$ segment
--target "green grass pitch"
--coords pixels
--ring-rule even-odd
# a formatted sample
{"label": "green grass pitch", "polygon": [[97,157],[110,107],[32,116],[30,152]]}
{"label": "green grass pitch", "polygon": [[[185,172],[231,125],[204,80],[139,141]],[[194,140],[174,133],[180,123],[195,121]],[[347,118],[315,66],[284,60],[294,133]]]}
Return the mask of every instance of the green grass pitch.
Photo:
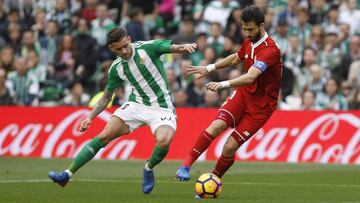
{"label": "green grass pitch", "polygon": [[65,159],[34,159],[8,158],[0,157],[0,202],[84,202],[88,203],[97,202],[142,202],[147,203],[156,202],[172,203],[179,202],[183,203],[192,202],[273,202],[321,202],[325,203],[332,202],[360,202],[360,166],[338,165],[272,163],[236,162],[230,170],[222,179],[223,191],[217,200],[202,200],[194,199],[194,181],[200,174],[211,171],[216,162],[199,162],[194,165],[191,172],[192,178],[190,182],[179,182],[174,180],[174,175],[180,162],[176,161],[164,161],[155,168],[156,184],[152,193],[148,195],[141,194],[141,185],[143,161],[113,161],[93,160],[84,167],[80,169],[73,179],[66,187],[62,188],[52,182],[47,178],[48,170],[61,170],[68,166],[71,160]]}

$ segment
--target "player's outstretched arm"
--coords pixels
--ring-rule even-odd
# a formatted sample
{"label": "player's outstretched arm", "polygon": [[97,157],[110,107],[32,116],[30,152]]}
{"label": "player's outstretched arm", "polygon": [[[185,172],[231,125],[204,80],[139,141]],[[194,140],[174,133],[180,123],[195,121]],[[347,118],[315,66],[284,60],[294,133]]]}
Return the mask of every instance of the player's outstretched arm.
{"label": "player's outstretched arm", "polygon": [[254,82],[259,75],[261,75],[261,71],[258,69],[254,67],[250,67],[250,68],[247,73],[231,80],[224,81],[220,82],[210,82],[206,85],[207,89],[212,91],[216,91],[219,89],[225,88],[228,87],[234,87],[250,85],[250,84],[254,83]]}
{"label": "player's outstretched arm", "polygon": [[209,73],[218,69],[220,69],[240,63],[240,61],[236,53],[234,54],[232,54],[223,59],[219,61],[214,64],[210,64],[206,66],[191,66],[186,69],[186,73],[189,74],[197,74],[197,77],[198,79],[204,77]]}
{"label": "player's outstretched arm", "polygon": [[183,44],[179,45],[175,44],[171,45],[171,52],[174,53],[191,53],[195,52],[196,48],[197,48],[197,44],[195,43],[191,43],[189,44]]}
{"label": "player's outstretched arm", "polygon": [[107,105],[111,102],[112,98],[114,92],[106,89],[105,90],[103,95],[94,107],[88,117],[85,118],[81,123],[79,129],[80,132],[83,132],[87,130],[87,129],[90,125],[93,119],[105,109]]}

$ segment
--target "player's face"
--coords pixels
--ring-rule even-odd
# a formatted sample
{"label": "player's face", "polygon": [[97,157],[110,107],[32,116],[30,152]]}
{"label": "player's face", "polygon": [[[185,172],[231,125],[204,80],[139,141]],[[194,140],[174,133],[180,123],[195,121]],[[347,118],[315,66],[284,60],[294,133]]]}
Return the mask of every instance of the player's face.
{"label": "player's face", "polygon": [[248,38],[253,42],[255,43],[256,42],[260,39],[261,35],[260,29],[261,29],[264,23],[263,23],[259,26],[257,26],[255,22],[252,21],[248,22],[241,21],[242,28],[244,35]]}
{"label": "player's face", "polygon": [[125,37],[120,40],[109,45],[110,50],[117,54],[119,56],[123,59],[127,60],[132,56],[132,52],[133,52],[131,43],[131,39],[128,35],[128,37]]}

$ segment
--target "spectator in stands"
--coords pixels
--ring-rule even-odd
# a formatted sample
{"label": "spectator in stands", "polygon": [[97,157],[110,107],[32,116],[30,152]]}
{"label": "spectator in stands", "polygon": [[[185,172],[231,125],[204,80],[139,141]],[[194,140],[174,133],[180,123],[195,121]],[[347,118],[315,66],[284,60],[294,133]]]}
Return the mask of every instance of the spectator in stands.
{"label": "spectator in stands", "polygon": [[90,99],[90,97],[88,94],[84,93],[84,90],[82,85],[80,81],[71,81],[69,85],[69,92],[63,99],[63,104],[67,106],[86,106],[88,103]]}
{"label": "spectator in stands", "polygon": [[11,23],[8,27],[8,43],[7,45],[11,47],[14,51],[15,53],[19,53],[20,52],[21,36],[21,32],[20,27],[19,25],[15,23]]}
{"label": "spectator in stands", "polygon": [[325,34],[322,27],[319,25],[313,25],[312,28],[310,36],[305,42],[307,47],[308,46],[309,46],[316,50],[318,53],[323,47],[323,43],[325,35]]}
{"label": "spectator in stands", "polygon": [[136,8],[136,7],[130,9],[129,14],[130,21],[125,26],[128,33],[131,38],[132,42],[138,41],[142,41],[146,40],[145,35],[144,26],[143,28],[144,20],[144,15],[142,10],[140,9],[142,8]]}
{"label": "spectator in stands", "polygon": [[348,104],[352,101],[354,97],[355,89],[354,90],[352,84],[348,81],[345,80],[341,82],[340,91],[340,92],[345,98]]}
{"label": "spectator in stands", "polygon": [[47,74],[46,67],[44,64],[40,64],[39,61],[39,56],[37,52],[33,50],[29,51],[26,57],[27,68],[31,74],[35,75],[37,78],[40,84],[44,82],[46,80]]}
{"label": "spectator in stands", "polygon": [[159,6],[159,14],[161,15],[165,22],[165,24],[169,22],[173,21],[175,13],[176,0],[162,0]]}
{"label": "spectator in stands", "polygon": [[97,18],[95,20],[91,21],[91,35],[96,39],[98,44],[101,46],[105,46],[106,44],[106,36],[108,32],[109,31],[117,26],[113,20],[109,18],[108,8],[105,4],[101,4],[97,6],[96,11],[96,16]]}
{"label": "spectator in stands", "polygon": [[5,24],[7,23],[6,18],[6,12],[4,4],[4,1],[2,0],[0,0],[0,30],[1,28],[0,36],[4,38],[7,37],[3,34],[7,34],[3,32],[6,32],[6,28]]}
{"label": "spectator in stands", "polygon": [[180,25],[180,30],[173,38],[174,43],[180,44],[183,43],[188,43],[193,42],[196,40],[196,36],[194,28],[194,23],[193,19],[189,16],[185,16],[182,20],[182,21]]}
{"label": "spectator in stands", "polygon": [[297,22],[296,14],[299,2],[298,0],[288,0],[287,3],[286,9],[278,14],[278,19],[279,21],[286,20],[287,24],[290,25],[295,25]]}
{"label": "spectator in stands", "polygon": [[55,62],[55,56],[58,48],[60,44],[61,39],[57,33],[58,28],[57,25],[56,21],[50,20],[47,25],[46,30],[46,32],[45,36],[41,37],[39,40],[41,51],[40,59],[42,64],[54,64]]}
{"label": "spectator in stands", "polygon": [[355,60],[357,61],[352,62],[350,66],[348,75],[347,79],[351,84],[355,86],[355,85],[360,86],[360,60]]}
{"label": "spectator in stands", "polygon": [[204,77],[199,79],[193,80],[193,82],[188,86],[186,91],[189,97],[188,100],[189,105],[190,105],[193,107],[197,107],[201,106],[204,102],[204,97],[206,90],[206,85]]}
{"label": "spectator in stands", "polygon": [[358,88],[357,88],[353,98],[349,105],[350,109],[355,110],[360,110],[360,88],[358,85]]}
{"label": "spectator in stands", "polygon": [[351,35],[349,41],[349,49],[350,47],[348,54],[343,56],[340,63],[339,70],[337,73],[342,78],[347,78],[349,73],[349,68],[352,63],[353,62],[360,59],[360,36],[356,35]]}
{"label": "spectator in stands", "polygon": [[343,24],[345,23],[341,24],[340,23],[339,28],[340,32],[338,33],[339,41],[339,45],[340,51],[342,56],[347,55],[349,54],[350,46],[349,38],[350,26],[347,24]]}
{"label": "spectator in stands", "polygon": [[14,52],[13,48],[9,46],[5,47],[3,47],[0,52],[0,68],[3,68],[7,73],[11,71],[12,71],[14,58],[15,53]]}
{"label": "spectator in stands", "polygon": [[189,96],[188,95],[184,89],[182,89],[178,90],[178,91],[174,93],[174,103],[175,107],[185,107],[189,106],[188,104],[188,100]]}
{"label": "spectator in stands", "polygon": [[35,22],[34,24],[30,26],[34,33],[36,39],[39,39],[45,36],[47,24],[45,16],[46,16],[46,14],[42,9],[38,9],[35,13]]}
{"label": "spectator in stands", "polygon": [[300,42],[300,46],[305,47],[305,42],[307,41],[310,36],[311,31],[312,27],[310,23],[308,23],[308,18],[309,18],[307,9],[303,7],[299,7],[301,8],[298,8],[296,14],[297,20],[297,24],[291,24],[290,31],[291,34],[297,35]]}
{"label": "spectator in stands", "polygon": [[234,43],[233,39],[227,36],[224,37],[224,42],[221,54],[220,53],[220,57],[225,58],[227,56],[231,55],[236,50],[238,50],[238,48]]}
{"label": "spectator in stands", "polygon": [[315,1],[309,1],[310,3],[310,10],[309,23],[313,25],[320,24],[323,22],[326,16],[326,12],[328,9],[326,2],[326,0],[317,0]]}
{"label": "spectator in stands", "polygon": [[326,76],[324,70],[320,65],[316,64],[312,64],[310,67],[310,81],[306,84],[306,88],[315,94],[315,96],[323,91],[326,81]]}
{"label": "spectator in stands", "polygon": [[76,50],[76,46],[72,36],[68,34],[64,34],[63,37],[55,58],[56,63],[55,64],[56,73],[55,74],[57,81],[61,83],[63,88],[67,87],[70,81],[74,79],[74,70],[75,72],[77,54]]}
{"label": "spectator in stands", "polygon": [[74,41],[76,42],[75,47],[76,58],[77,66],[75,72],[76,78],[81,81],[87,91],[90,92],[94,91],[94,85],[91,80],[92,77],[96,70],[97,66],[97,58],[98,50],[97,41],[90,35],[89,30],[89,24],[85,18],[80,18],[75,36],[74,37]]}
{"label": "spectator in stands", "polygon": [[298,73],[299,71],[300,65],[301,67],[303,49],[302,48],[300,45],[299,39],[298,39],[297,35],[292,35],[288,37],[289,46],[288,47],[284,54],[284,63],[283,61],[284,66],[285,66],[291,70],[295,73]]}
{"label": "spectator in stands", "polygon": [[348,24],[350,27],[350,34],[354,34],[359,27],[360,29],[360,10],[358,10],[357,6],[357,0],[346,0],[346,8],[342,11],[340,13],[339,18],[339,22]]}
{"label": "spectator in stands", "polygon": [[234,42],[236,44],[242,44],[242,43],[244,39],[241,28],[241,9],[239,8],[235,8],[228,17],[226,26],[224,32],[225,35],[230,37]]}
{"label": "spectator in stands", "polygon": [[176,77],[176,82],[175,80],[176,86],[177,86],[182,89],[186,90],[190,83],[191,84],[193,81],[193,77],[190,75],[186,74],[186,68],[187,68],[192,65],[193,65],[191,61],[192,60],[187,59],[184,59],[180,60],[180,68],[179,72]]}
{"label": "spectator in stands", "polygon": [[204,98],[204,103],[199,107],[210,108],[218,108],[220,105],[219,101],[220,101],[219,95],[218,92],[209,91],[205,91]]}
{"label": "spectator in stands", "polygon": [[323,110],[347,110],[348,108],[348,104],[345,97],[339,93],[339,88],[338,81],[335,80],[337,79],[331,78],[326,81],[325,90],[324,92],[319,93],[316,97],[316,105],[317,105]]}
{"label": "spectator in stands", "polygon": [[304,49],[303,60],[302,66],[299,70],[299,72],[297,72],[293,70],[296,77],[296,90],[295,95],[300,95],[303,91],[305,86],[311,81],[311,77],[310,68],[312,65],[316,63],[316,52],[313,48],[309,47],[308,47]]}
{"label": "spectator in stands", "polygon": [[340,29],[340,26],[338,18],[339,16],[339,6],[335,4],[336,5],[331,5],[327,12],[326,17],[321,23],[322,23],[322,27],[324,28],[326,34],[327,33],[331,32],[338,33],[339,33]]}
{"label": "spectator in stands", "polygon": [[290,46],[288,38],[288,33],[289,27],[287,23],[286,19],[282,19],[277,22],[277,26],[275,34],[274,33],[273,38],[280,48],[280,51],[283,56],[289,48]]}
{"label": "spectator in stands", "polygon": [[37,39],[35,39],[35,36],[33,31],[29,29],[23,32],[22,41],[21,40],[20,52],[17,54],[25,58],[30,51],[34,51],[39,55],[41,51],[41,48],[39,43]]}
{"label": "spectator in stands", "polygon": [[29,70],[26,63],[26,59],[23,57],[19,58],[16,58],[14,63],[15,69],[15,71],[9,73],[8,76],[9,81],[10,81],[15,93],[15,104],[18,105],[30,105],[34,106],[38,105],[39,87],[39,83],[37,79],[37,76],[33,75]]}
{"label": "spectator in stands", "polygon": [[201,60],[204,59],[204,52],[207,46],[207,41],[206,43],[207,37],[205,33],[199,33],[196,38],[196,42],[198,46],[196,50],[192,53],[190,54],[190,58],[192,62],[192,64],[196,66],[199,65]]}
{"label": "spectator in stands", "polygon": [[47,17],[47,20],[53,20],[57,22],[58,28],[58,34],[63,35],[61,34],[66,34],[70,33],[71,25],[71,15],[70,11],[68,7],[67,0],[56,0],[56,4],[54,9],[49,12],[46,17]]}
{"label": "spectator in stands", "polygon": [[25,24],[23,20],[23,19],[20,18],[19,11],[17,8],[12,8],[8,11],[6,20],[2,26],[4,26],[0,28],[0,34],[6,38],[7,38],[7,33],[2,33],[9,29],[9,26],[12,24],[17,24],[19,26],[19,30],[22,31],[25,29]]}
{"label": "spectator in stands", "polygon": [[232,10],[240,7],[240,5],[237,1],[233,0],[214,0],[209,3],[204,10],[203,16],[204,14],[204,20],[210,23],[216,22],[220,23],[222,28],[224,29],[226,25],[227,20]]}
{"label": "spectator in stands", "polygon": [[224,37],[222,34],[221,24],[217,22],[212,22],[210,28],[210,34],[208,38],[207,39],[207,44],[215,49],[216,55],[217,56],[221,55],[221,54],[223,50],[224,41]]}
{"label": "spectator in stands", "polygon": [[14,95],[13,91],[10,86],[8,82],[7,81],[6,73],[5,69],[1,68],[0,69],[0,105],[9,105],[13,104],[14,100]]}
{"label": "spectator in stands", "polygon": [[300,110],[320,110],[319,107],[316,106],[315,101],[315,97],[316,99],[314,92],[310,91],[311,90],[307,90],[303,92],[302,97],[301,105]]}
{"label": "spectator in stands", "polygon": [[88,22],[90,23],[92,20],[96,19],[96,14],[97,0],[85,0],[85,5],[81,12],[82,17],[84,17],[87,21]]}
{"label": "spectator in stands", "polygon": [[341,55],[340,50],[337,45],[338,45],[338,38],[337,33],[329,32],[331,33],[327,33],[324,39],[324,46],[319,55],[319,64],[323,67],[330,73],[334,74],[335,73],[341,72],[341,70],[337,70],[341,61]]}

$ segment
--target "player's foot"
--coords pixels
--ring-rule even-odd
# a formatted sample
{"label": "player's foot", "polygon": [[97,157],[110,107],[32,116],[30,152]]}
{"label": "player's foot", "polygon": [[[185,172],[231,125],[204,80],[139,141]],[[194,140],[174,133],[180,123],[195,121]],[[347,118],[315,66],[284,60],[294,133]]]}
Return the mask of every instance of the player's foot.
{"label": "player's foot", "polygon": [[57,183],[62,187],[63,187],[67,184],[69,180],[69,176],[68,173],[64,172],[65,171],[57,173],[52,171],[48,173],[48,175],[51,180],[55,183]]}
{"label": "player's foot", "polygon": [[176,173],[176,179],[182,181],[188,181],[190,179],[190,175],[189,170],[190,172],[190,167],[183,166],[181,167],[180,167]]}
{"label": "player's foot", "polygon": [[144,194],[148,194],[153,190],[155,182],[154,179],[154,174],[153,170],[148,170],[144,168],[143,175],[142,189]]}
{"label": "player's foot", "polygon": [[201,199],[201,197],[200,196],[196,194],[194,197],[196,199]]}

